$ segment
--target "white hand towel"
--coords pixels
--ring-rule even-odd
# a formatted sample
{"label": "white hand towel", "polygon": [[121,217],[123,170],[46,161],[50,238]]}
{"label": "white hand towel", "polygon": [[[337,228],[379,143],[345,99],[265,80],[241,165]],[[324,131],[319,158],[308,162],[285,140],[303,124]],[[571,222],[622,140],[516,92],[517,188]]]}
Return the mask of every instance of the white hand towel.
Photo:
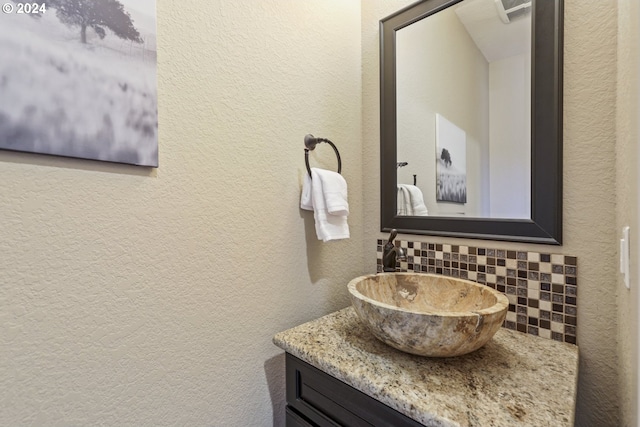
{"label": "white hand towel", "polygon": [[322,169],[312,168],[312,173],[313,179],[319,178],[322,184],[322,192],[325,201],[327,212],[332,215],[345,216],[349,215],[349,207],[347,199],[347,184],[345,179],[339,173]]}
{"label": "white hand towel", "polygon": [[300,204],[301,209],[313,211],[314,210],[313,206],[312,195],[312,183],[310,175],[306,172],[303,184],[301,199],[301,206]]}
{"label": "white hand towel", "polygon": [[397,184],[397,215],[416,216],[427,216],[428,212],[424,201],[422,192],[417,186],[405,184]]}
{"label": "white hand towel", "polygon": [[[350,236],[347,220],[348,209],[347,196],[347,187],[346,182],[342,176],[337,173],[315,168],[311,168],[312,180],[307,173],[303,185],[301,200],[301,209],[314,210],[315,228],[318,239],[324,242],[341,239],[349,238]],[[331,214],[328,209],[327,197],[332,210],[337,214]],[[338,177],[333,176],[332,174],[338,175]]]}
{"label": "white hand towel", "polygon": [[407,189],[401,183],[397,187],[397,216],[407,216],[412,215],[412,210],[410,201],[410,197]]}
{"label": "white hand towel", "polygon": [[428,211],[424,202],[423,194],[421,190],[417,186],[413,185],[404,185],[408,192],[410,197],[410,201],[412,213],[413,216],[428,216]]}

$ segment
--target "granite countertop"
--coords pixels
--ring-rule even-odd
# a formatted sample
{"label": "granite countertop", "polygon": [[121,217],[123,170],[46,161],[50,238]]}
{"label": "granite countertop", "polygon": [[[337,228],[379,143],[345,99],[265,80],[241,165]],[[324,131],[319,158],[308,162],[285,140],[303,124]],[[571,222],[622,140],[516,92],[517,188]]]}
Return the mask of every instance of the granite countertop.
{"label": "granite countertop", "polygon": [[573,426],[578,364],[578,350],[576,346],[501,328],[484,347],[467,355],[451,358],[429,358],[403,353],[377,340],[357,317],[355,311],[350,307],[277,334],[272,340],[275,344],[291,354],[417,421],[427,426],[449,427],[494,426],[508,427],[523,426]]}

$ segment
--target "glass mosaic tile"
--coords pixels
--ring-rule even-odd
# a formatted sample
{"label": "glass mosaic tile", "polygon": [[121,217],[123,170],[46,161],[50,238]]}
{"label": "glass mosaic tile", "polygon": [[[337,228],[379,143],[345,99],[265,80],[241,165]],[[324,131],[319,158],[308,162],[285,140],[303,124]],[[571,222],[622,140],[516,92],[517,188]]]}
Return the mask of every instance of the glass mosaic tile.
{"label": "glass mosaic tile", "polygon": [[[506,294],[510,302],[506,320],[502,327],[558,341],[576,344],[577,312],[577,257],[544,252],[504,250],[497,248],[479,247],[406,241],[397,239],[396,243],[407,250],[407,261],[397,262],[397,271],[439,274],[448,276],[476,281]],[[377,271],[382,272],[382,256],[383,240],[377,239]]]}

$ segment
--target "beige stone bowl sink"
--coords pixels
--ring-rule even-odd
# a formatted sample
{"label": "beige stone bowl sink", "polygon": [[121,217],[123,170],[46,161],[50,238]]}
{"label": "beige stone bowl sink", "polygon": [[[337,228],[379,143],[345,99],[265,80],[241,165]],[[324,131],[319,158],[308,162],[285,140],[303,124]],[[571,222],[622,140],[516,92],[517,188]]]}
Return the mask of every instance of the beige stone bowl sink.
{"label": "beige stone bowl sink", "polygon": [[476,350],[488,342],[502,325],[508,309],[508,300],[505,295],[484,285],[470,281],[438,275],[414,273],[381,273],[357,277],[349,282],[348,288],[353,306],[358,316],[378,339],[391,346],[408,353],[433,357],[449,357],[463,355]]}

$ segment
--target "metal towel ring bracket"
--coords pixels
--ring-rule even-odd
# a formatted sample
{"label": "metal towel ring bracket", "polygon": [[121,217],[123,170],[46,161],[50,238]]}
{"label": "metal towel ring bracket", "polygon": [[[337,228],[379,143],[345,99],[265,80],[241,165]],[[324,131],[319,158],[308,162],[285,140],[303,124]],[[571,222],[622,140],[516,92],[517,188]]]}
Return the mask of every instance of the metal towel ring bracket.
{"label": "metal towel ring bracket", "polygon": [[317,138],[310,134],[307,134],[304,139],[305,149],[305,162],[308,173],[311,178],[311,170],[309,164],[309,151],[314,150],[317,144],[323,142],[328,143],[333,149],[336,155],[338,163],[338,168],[337,172],[341,174],[341,158],[337,148],[330,140],[323,138]]}

